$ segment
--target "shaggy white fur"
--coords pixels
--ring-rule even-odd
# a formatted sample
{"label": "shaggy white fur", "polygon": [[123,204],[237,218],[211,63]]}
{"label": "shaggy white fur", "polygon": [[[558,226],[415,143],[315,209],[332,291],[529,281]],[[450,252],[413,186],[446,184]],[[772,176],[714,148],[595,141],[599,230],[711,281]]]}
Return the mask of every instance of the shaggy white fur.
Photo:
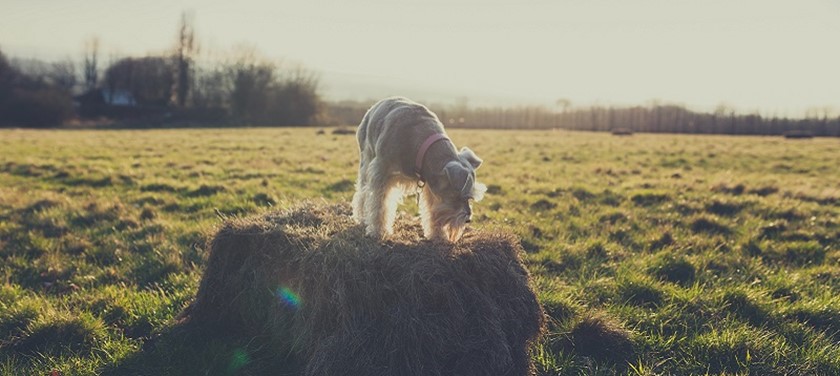
{"label": "shaggy white fur", "polygon": [[419,192],[421,222],[425,238],[456,241],[462,236],[467,223],[471,221],[472,212],[470,202],[481,200],[486,190],[484,185],[476,181],[475,171],[483,161],[465,146],[458,152],[448,139],[433,143],[424,154],[420,171],[416,171],[415,160],[422,145],[430,136],[440,133],[445,134],[443,125],[435,114],[422,105],[402,97],[383,99],[369,109],[362,120],[357,131],[360,154],[359,172],[353,202],[353,218],[359,223],[365,225],[367,235],[382,239],[392,233],[397,207],[405,195],[415,193],[422,180],[425,184]]}

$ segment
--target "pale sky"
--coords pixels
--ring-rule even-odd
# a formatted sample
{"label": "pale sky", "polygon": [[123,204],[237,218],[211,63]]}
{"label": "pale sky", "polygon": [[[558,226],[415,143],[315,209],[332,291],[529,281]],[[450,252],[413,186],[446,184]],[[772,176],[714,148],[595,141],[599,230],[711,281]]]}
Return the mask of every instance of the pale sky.
{"label": "pale sky", "polygon": [[292,1],[270,0],[153,0],[131,1],[95,0],[0,0],[0,49],[8,55],[49,59],[80,56],[85,39],[99,35],[104,54],[143,55],[172,48],[181,11],[194,14],[197,38],[205,50],[225,50],[242,43],[252,44],[269,57],[297,62],[321,74],[323,93],[329,99],[366,99],[401,93],[422,100],[443,102],[464,96],[473,104],[528,103],[552,104],[559,98],[569,98],[573,104],[633,105],[650,103],[653,99],[709,110],[724,102],[742,111],[797,115],[812,107],[840,106],[840,0],[752,0],[536,1],[455,0],[415,1],[394,0]]}

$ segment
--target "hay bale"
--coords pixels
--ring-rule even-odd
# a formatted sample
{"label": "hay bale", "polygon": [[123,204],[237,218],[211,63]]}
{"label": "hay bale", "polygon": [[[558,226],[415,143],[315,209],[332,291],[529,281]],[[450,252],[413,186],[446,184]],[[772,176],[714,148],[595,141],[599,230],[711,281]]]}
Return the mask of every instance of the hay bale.
{"label": "hay bale", "polygon": [[356,131],[355,127],[340,126],[340,127],[335,128],[332,132],[333,135],[355,135]]}
{"label": "hay bale", "polygon": [[814,137],[814,136],[813,132],[806,130],[790,130],[783,133],[783,136],[788,139],[810,139]]}
{"label": "hay bale", "polygon": [[413,222],[398,219],[392,240],[380,243],[364,237],[363,228],[352,223],[348,205],[327,206],[307,205],[299,208],[255,218],[230,220],[211,239],[209,260],[195,300],[184,314],[186,320],[269,337],[279,356],[289,356],[305,365],[305,375],[526,375],[533,371],[528,351],[544,327],[544,314],[529,283],[529,275],[518,257],[522,251],[517,239],[509,234],[470,232],[457,244],[439,244],[420,239],[421,229]]}
{"label": "hay bale", "polygon": [[629,136],[633,135],[634,132],[629,128],[612,128],[611,131],[612,135],[619,136]]}

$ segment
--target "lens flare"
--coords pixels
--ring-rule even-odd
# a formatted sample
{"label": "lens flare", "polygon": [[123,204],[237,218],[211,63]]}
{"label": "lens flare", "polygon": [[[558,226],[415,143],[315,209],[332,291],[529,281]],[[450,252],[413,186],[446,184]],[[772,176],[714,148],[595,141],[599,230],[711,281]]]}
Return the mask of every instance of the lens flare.
{"label": "lens flare", "polygon": [[250,358],[247,352],[244,349],[238,348],[233,351],[228,369],[228,374],[232,375],[237,373],[237,371],[250,362]]}
{"label": "lens flare", "polygon": [[282,303],[288,307],[295,309],[299,308],[301,301],[299,296],[293,291],[287,287],[278,287],[275,294],[279,299]]}

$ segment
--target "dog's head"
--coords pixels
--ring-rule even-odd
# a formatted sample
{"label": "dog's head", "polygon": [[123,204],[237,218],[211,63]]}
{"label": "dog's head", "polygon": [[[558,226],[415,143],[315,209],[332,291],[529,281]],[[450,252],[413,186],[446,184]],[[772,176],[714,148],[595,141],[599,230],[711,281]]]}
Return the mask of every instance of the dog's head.
{"label": "dog's head", "polygon": [[456,159],[445,164],[443,171],[428,182],[429,186],[437,199],[431,210],[433,225],[444,230],[444,236],[450,241],[457,241],[462,236],[467,223],[471,222],[472,216],[471,201],[481,201],[486,190],[486,186],[476,181],[476,171],[483,161],[469,148],[464,147],[459,152]]}

